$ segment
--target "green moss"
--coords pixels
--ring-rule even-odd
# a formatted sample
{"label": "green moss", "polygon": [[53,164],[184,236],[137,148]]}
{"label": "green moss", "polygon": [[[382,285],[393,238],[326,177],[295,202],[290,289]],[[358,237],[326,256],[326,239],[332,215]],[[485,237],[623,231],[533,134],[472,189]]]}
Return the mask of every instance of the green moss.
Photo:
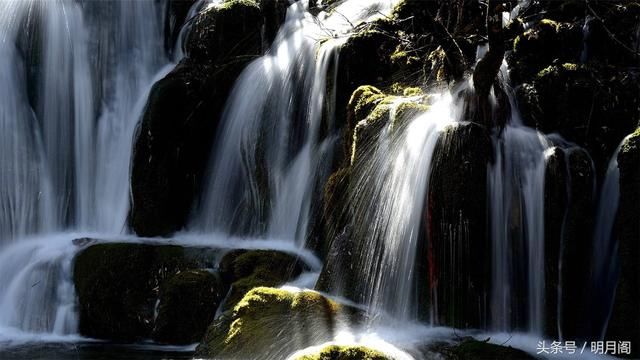
{"label": "green moss", "polygon": [[638,127],[632,134],[627,137],[623,143],[620,151],[623,155],[623,156],[628,153],[636,152],[639,150],[640,142],[640,127]]}
{"label": "green moss", "polygon": [[425,95],[421,88],[415,87],[408,87],[404,89],[403,94],[406,97],[412,97]]}
{"label": "green moss", "polygon": [[230,311],[212,325],[196,352],[196,356],[212,357],[221,359],[234,358],[255,358],[257,353],[266,358],[282,358],[301,347],[311,346],[313,341],[330,341],[338,314],[342,310],[342,306],[316,292],[310,291],[293,292],[281,289],[260,287],[253,289]]}
{"label": "green moss", "polygon": [[560,27],[560,23],[557,22],[549,19],[542,19],[539,23],[541,27],[544,27],[549,28],[555,31],[555,32],[559,31]]}
{"label": "green moss", "polygon": [[564,63],[560,66],[556,65],[552,65],[545,68],[538,72],[537,76],[537,80],[549,76],[558,76],[562,72],[575,72],[581,70],[586,70],[584,66],[578,64],[572,63]]}
{"label": "green moss", "polygon": [[371,85],[365,85],[357,88],[352,95],[348,105],[349,112],[354,115],[354,125],[356,124],[367,116],[379,102],[385,98],[385,96],[382,91]]}
{"label": "green moss", "polygon": [[330,345],[321,349],[318,353],[309,355],[303,355],[296,358],[295,360],[390,360],[391,358],[378,351],[362,346],[348,346]]}
{"label": "green moss", "polygon": [[221,270],[224,276],[231,284],[231,289],[229,294],[223,305],[223,310],[231,309],[242,299],[247,292],[254,288],[268,286],[268,287],[279,286],[296,277],[304,270],[304,264],[296,257],[286,253],[270,250],[238,250],[231,252],[223,257],[221,264]]}

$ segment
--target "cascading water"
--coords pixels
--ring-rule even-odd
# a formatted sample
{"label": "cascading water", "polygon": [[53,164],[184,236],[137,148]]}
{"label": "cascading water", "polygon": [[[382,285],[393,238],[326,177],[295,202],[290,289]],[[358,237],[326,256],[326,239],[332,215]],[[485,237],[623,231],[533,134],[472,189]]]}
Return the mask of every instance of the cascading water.
{"label": "cascading water", "polygon": [[491,238],[493,243],[493,251],[491,309],[493,327],[499,330],[509,330],[520,327],[533,332],[541,333],[543,328],[544,278],[544,206],[545,150],[549,147],[549,143],[542,134],[523,125],[512,93],[508,87],[507,67],[503,65],[501,72],[502,84],[509,98],[511,109],[511,117],[505,128],[494,136],[494,146],[495,160],[488,168],[488,176]]}
{"label": "cascading water", "polygon": [[76,331],[74,288],[71,282],[71,260],[77,248],[70,241],[74,235],[49,235],[53,232],[76,230],[118,234],[123,231],[128,210],[128,176],[132,136],[152,82],[169,70],[162,65],[169,62],[163,52],[161,19],[164,3],[153,1],[34,1],[0,1],[0,77],[3,81],[0,87],[0,139],[0,198],[2,205],[0,219],[0,335],[22,332],[70,334]]}
{"label": "cascading water", "polygon": [[593,328],[592,333],[600,338],[604,338],[614,299],[619,270],[618,251],[618,243],[614,232],[614,228],[620,196],[619,185],[620,172],[617,159],[621,144],[614,153],[608,165],[605,179],[601,189],[597,213],[593,243],[593,250],[591,284],[593,294],[590,317]]}
{"label": "cascading water", "polygon": [[237,81],[222,118],[222,124],[210,169],[209,182],[202,204],[197,210],[190,229],[197,231],[263,235],[295,242],[302,246],[307,232],[311,198],[316,181],[327,176],[331,145],[335,138],[331,134],[323,139],[320,134],[323,127],[332,132],[332,94],[327,92],[327,78],[336,76],[339,46],[346,41],[355,24],[379,17],[391,10],[394,1],[382,0],[373,2],[347,1],[332,10],[332,15],[321,14],[316,18],[307,13],[308,1],[295,2],[288,10],[287,18],[268,53],[250,64]]}
{"label": "cascading water", "polygon": [[365,303],[375,311],[386,313],[399,320],[416,320],[418,316],[416,285],[416,261],[422,217],[434,150],[442,130],[457,121],[459,113],[449,92],[432,96],[436,99],[427,112],[411,119],[395,119],[395,105],[391,109],[391,119],[380,134],[362,143],[365,148],[353,164],[353,172],[349,192],[349,205],[357,222],[353,224],[351,238],[367,243],[355,251],[359,253],[354,267],[358,269],[358,284],[354,285]]}

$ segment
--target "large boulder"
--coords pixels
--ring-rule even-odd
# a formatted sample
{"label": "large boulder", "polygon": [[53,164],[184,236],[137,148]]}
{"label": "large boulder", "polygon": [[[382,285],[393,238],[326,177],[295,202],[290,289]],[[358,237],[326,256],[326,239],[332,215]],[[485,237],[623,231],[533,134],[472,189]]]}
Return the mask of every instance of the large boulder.
{"label": "large boulder", "polygon": [[199,63],[205,63],[222,64],[239,60],[252,55],[260,55],[262,48],[261,30],[264,23],[264,19],[258,2],[254,0],[226,0],[219,5],[210,7],[195,18],[193,26],[186,43],[186,53],[187,57]]}
{"label": "large boulder", "polygon": [[631,341],[632,357],[637,358],[640,354],[638,347],[640,343],[640,309],[638,305],[640,298],[640,239],[640,128],[624,141],[618,156],[618,164],[620,172],[620,199],[617,218],[616,231],[618,235],[618,255],[620,263],[619,276],[613,308],[606,335],[606,340]]}
{"label": "large boulder", "polygon": [[169,245],[131,244],[124,243],[102,243],[88,246],[75,257],[73,268],[73,278],[78,298],[79,316],[79,331],[82,335],[94,338],[128,341],[149,338],[153,330],[155,305],[158,298],[158,291],[163,282],[181,272],[199,267],[198,261],[186,255],[184,247]]}
{"label": "large boulder", "polygon": [[222,306],[223,311],[231,309],[252,289],[258,287],[273,287],[282,285],[289,281],[294,279],[300,275],[304,270],[308,269],[307,265],[298,257],[287,253],[270,250],[233,250],[225,255],[222,259],[219,266],[221,274],[225,282],[231,285],[230,290]]}
{"label": "large boulder", "polygon": [[261,287],[252,290],[230,311],[226,312],[211,325],[202,341],[196,350],[196,357],[223,359],[250,359],[285,358],[300,349],[332,340],[336,330],[342,322],[356,321],[360,314],[356,310],[337,303],[316,292],[307,290],[296,292],[280,289]]}
{"label": "large boulder", "polygon": [[[463,328],[478,328],[487,325],[488,296],[490,292],[491,254],[491,243],[487,235],[487,164],[491,161],[493,151],[490,133],[483,127],[474,123],[462,123],[445,129],[438,139],[433,156],[428,192],[423,219],[426,234],[417,256],[419,280],[422,288],[431,294],[423,294],[424,298],[431,298],[431,309],[437,309],[433,315],[433,321],[438,324]],[[426,318],[429,314],[428,301],[422,301],[423,306],[422,311]]]}
{"label": "large boulder", "polygon": [[227,292],[227,288],[218,274],[205,270],[188,270],[177,274],[161,284],[159,293],[156,317],[152,337],[157,342],[172,344],[191,344],[199,341],[209,325],[214,319],[217,309]]}
{"label": "large boulder", "polygon": [[262,53],[263,46],[261,34],[264,22],[259,4],[251,0],[228,0],[220,5],[210,7],[196,17],[186,44],[186,58],[168,75],[153,86],[135,137],[131,175],[131,188],[132,204],[129,221],[134,231],[140,236],[166,236],[180,229],[185,225],[195,197],[200,191],[206,167],[224,106],[236,79],[247,64]]}

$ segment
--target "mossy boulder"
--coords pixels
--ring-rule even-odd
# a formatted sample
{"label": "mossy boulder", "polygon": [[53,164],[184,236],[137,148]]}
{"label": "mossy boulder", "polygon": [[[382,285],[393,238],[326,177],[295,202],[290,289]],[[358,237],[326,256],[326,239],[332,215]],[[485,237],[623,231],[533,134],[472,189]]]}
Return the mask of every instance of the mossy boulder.
{"label": "mossy boulder", "polygon": [[282,285],[287,282],[294,279],[309,267],[297,256],[282,252],[270,250],[233,250],[225,255],[220,262],[220,271],[225,282],[231,285],[229,293],[222,306],[222,310],[228,310],[233,308],[251,289],[262,286],[273,287]]}
{"label": "mossy boulder", "polygon": [[[617,218],[616,229],[618,241],[618,255],[620,263],[620,273],[616,290],[613,308],[606,335],[606,340],[630,341],[634,344],[640,344],[640,310],[637,305],[640,300],[640,266],[638,260],[640,256],[640,128],[624,140],[618,155],[618,164],[620,172],[620,199]],[[632,357],[637,358],[640,353],[637,346],[632,347]]]}
{"label": "mossy boulder", "polygon": [[196,17],[186,44],[186,57],[167,76],[156,83],[151,90],[143,115],[135,135],[131,175],[132,206],[130,211],[129,222],[135,233],[142,236],[166,236],[183,228],[192,209],[194,198],[201,193],[202,182],[225,103],[237,78],[248,63],[262,53],[263,46],[261,34],[264,21],[258,2],[250,0],[228,0],[219,5],[210,7]]}
{"label": "mossy boulder", "polygon": [[255,0],[226,0],[220,4],[209,7],[195,18],[193,26],[186,42],[186,53],[189,58],[201,63],[213,63],[222,64],[239,60],[248,56],[256,56],[261,53],[262,45],[261,32],[264,20],[259,3]]}
{"label": "mossy boulder", "polygon": [[368,348],[364,346],[352,345],[351,346],[345,345],[328,345],[311,354],[297,356],[294,360],[392,360],[392,358],[379,351]]}
{"label": "mossy boulder", "polygon": [[416,271],[419,279],[419,293],[423,299],[421,313],[424,319],[428,319],[431,307],[439,309],[433,321],[437,324],[462,328],[479,328],[487,324],[488,306],[486,294],[490,293],[491,249],[487,226],[487,166],[493,157],[492,141],[487,128],[469,122],[447,127],[440,136],[435,146],[423,219],[424,236],[420,237]]}
{"label": "mossy boulder", "polygon": [[637,95],[640,91],[640,87],[637,75],[632,72],[608,67],[596,67],[588,65],[566,63],[546,67],[538,72],[533,82],[520,86],[517,92],[519,106],[525,123],[546,133],[557,132],[567,140],[573,142],[586,149],[594,160],[599,180],[604,175],[610,156],[624,137],[635,129],[637,121],[637,115],[640,111],[640,99]]}
{"label": "mossy boulder", "polygon": [[179,273],[162,283],[160,287],[158,308],[152,337],[156,342],[172,344],[190,344],[198,342],[202,337],[213,320],[219,306],[226,294],[227,288],[217,274],[207,270],[188,270]]}
{"label": "mossy boulder", "polygon": [[196,350],[196,357],[223,359],[248,359],[285,358],[300,349],[331,340],[343,316],[347,319],[356,316],[357,312],[323,296],[316,292],[307,290],[296,292],[280,289],[260,287],[248,292],[233,309],[224,314],[210,326],[203,340]]}
{"label": "mossy boulder", "polygon": [[403,87],[397,83],[391,88],[400,94],[396,95],[388,95],[373,86],[367,85],[358,87],[352,95],[347,108],[347,114],[348,124],[345,137],[345,144],[349,146],[348,153],[350,157],[350,166],[359,158],[373,150],[382,130],[387,127],[393,132],[419,114],[427,111],[429,107],[425,102],[428,98],[419,88]]}
{"label": "mossy boulder", "polygon": [[509,60],[516,82],[530,81],[535,75],[539,71],[554,63],[575,63],[579,62],[583,45],[582,38],[582,28],[578,24],[557,22],[549,19],[544,19],[539,21],[526,31],[515,38],[512,51]]}
{"label": "mossy boulder", "polygon": [[95,338],[125,341],[131,341],[149,338],[153,329],[155,304],[158,297],[158,290],[163,282],[181,272],[199,267],[198,263],[186,256],[185,249],[179,246],[117,243],[104,243],[92,245],[83,250],[76,256],[73,267],[73,278],[78,298],[79,316],[79,332],[84,336]]}

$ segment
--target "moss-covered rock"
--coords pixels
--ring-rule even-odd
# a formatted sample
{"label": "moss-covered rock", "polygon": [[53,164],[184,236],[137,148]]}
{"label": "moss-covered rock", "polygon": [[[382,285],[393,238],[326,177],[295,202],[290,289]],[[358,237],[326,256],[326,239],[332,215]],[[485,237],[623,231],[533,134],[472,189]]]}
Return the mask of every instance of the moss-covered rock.
{"label": "moss-covered rock", "polygon": [[220,5],[210,7],[196,17],[186,44],[186,58],[168,75],[153,85],[135,137],[132,163],[131,180],[132,205],[129,220],[130,225],[137,234],[143,236],[167,236],[183,227],[192,208],[195,196],[200,193],[205,170],[224,106],[236,79],[247,64],[261,53],[263,47],[261,34],[264,21],[259,4],[252,0],[228,0]]}
{"label": "moss-covered rock", "polygon": [[260,287],[252,290],[233,308],[210,326],[203,340],[196,350],[196,356],[220,359],[248,359],[285,358],[297,350],[319,343],[330,341],[343,313],[347,318],[356,312],[325,297],[316,292],[310,291],[293,292],[279,289]]}
{"label": "moss-covered rock", "polygon": [[82,335],[94,338],[128,341],[149,338],[153,329],[154,309],[160,286],[164,281],[182,271],[197,268],[198,264],[185,255],[185,249],[179,246],[117,243],[105,243],[92,245],[83,250],[76,256],[73,269],[73,278],[78,298],[79,314],[79,331]]}
{"label": "moss-covered rock", "polygon": [[630,72],[608,67],[596,67],[577,64],[566,63],[545,67],[538,72],[534,81],[519,87],[517,94],[522,116],[526,123],[546,133],[558,132],[567,140],[575,143],[588,150],[596,165],[598,178],[602,178],[610,157],[624,136],[634,130],[637,122],[637,115],[640,111],[640,98],[636,95],[640,90],[636,75]]}
{"label": "moss-covered rock", "polygon": [[427,97],[420,88],[410,87],[405,87],[399,84],[393,84],[392,90],[399,93],[398,96],[385,94],[375,87],[368,85],[362,86],[355,90],[347,107],[347,114],[348,124],[346,138],[352,141],[345,140],[345,144],[350,145],[349,153],[351,166],[364,152],[370,151],[375,147],[375,143],[379,137],[381,130],[388,126],[391,132],[392,131],[421,113],[425,112],[430,108],[424,102]]}
{"label": "moss-covered rock", "polygon": [[[606,336],[606,340],[630,341],[634,344],[640,344],[640,309],[637,305],[640,300],[640,265],[638,260],[640,256],[640,127],[632,134],[625,139],[618,156],[618,164],[620,172],[620,199],[617,218],[616,229],[618,241],[618,255],[620,263],[620,271],[611,318],[609,322]],[[640,351],[632,346],[632,357],[636,358],[640,355]]]}
{"label": "moss-covered rock", "polygon": [[319,349],[316,353],[305,355],[301,355],[295,358],[295,360],[391,360],[392,358],[387,356],[381,352],[363,346],[351,345],[353,346],[341,345],[329,345]]}
{"label": "moss-covered rock", "polygon": [[513,45],[513,50],[509,58],[512,71],[516,78],[516,82],[529,81],[539,71],[555,62],[566,63],[575,63],[579,61],[582,48],[582,30],[579,25],[571,23],[562,23],[547,19],[544,19],[539,21],[533,26],[515,38]]}
{"label": "moss-covered rock", "polygon": [[219,5],[209,7],[195,18],[193,26],[186,43],[186,53],[189,58],[201,63],[215,63],[222,64],[235,61],[248,56],[256,56],[260,54],[262,47],[261,30],[264,23],[264,19],[258,1],[254,0],[226,0]]}
{"label": "moss-covered rock", "polygon": [[188,270],[179,273],[161,284],[159,296],[158,310],[152,337],[157,342],[172,344],[191,344],[199,341],[205,333],[207,328],[214,319],[217,309],[228,290],[217,274],[206,270]]}
{"label": "moss-covered rock", "polygon": [[297,277],[307,268],[303,261],[293,255],[282,252],[270,250],[233,250],[224,256],[220,263],[220,270],[224,279],[231,287],[230,291],[222,307],[223,310],[228,310],[233,308],[251,289],[263,286],[272,287],[279,286]]}

